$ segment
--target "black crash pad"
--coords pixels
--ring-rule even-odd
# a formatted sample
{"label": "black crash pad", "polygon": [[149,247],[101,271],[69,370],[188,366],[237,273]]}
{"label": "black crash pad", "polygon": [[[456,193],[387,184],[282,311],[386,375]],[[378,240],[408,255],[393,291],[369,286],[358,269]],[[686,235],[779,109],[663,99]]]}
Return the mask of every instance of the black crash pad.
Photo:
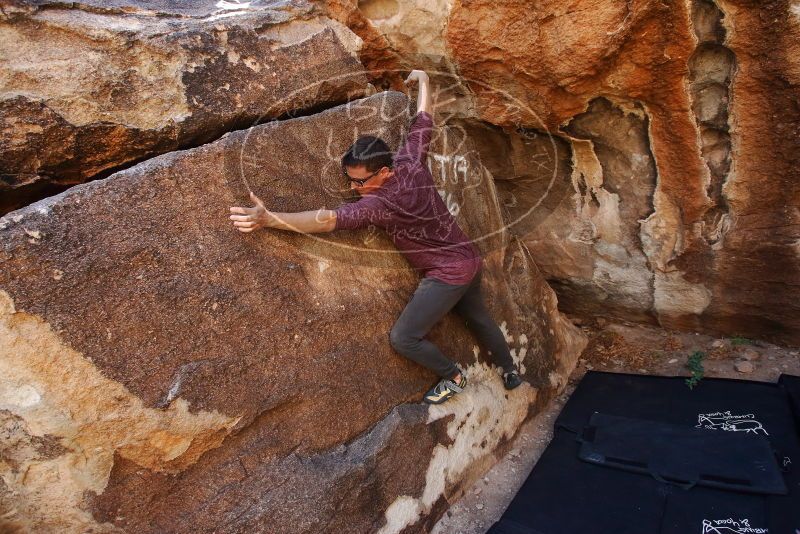
{"label": "black crash pad", "polygon": [[800,464],[800,458],[792,458],[800,449],[797,430],[793,420],[789,397],[784,388],[775,384],[745,380],[705,378],[691,390],[686,386],[684,377],[666,377],[590,371],[585,375],[555,421],[556,426],[578,433],[586,426],[594,412],[722,431],[730,434],[742,432],[766,436],[781,459],[781,463]]}
{"label": "black crash pad", "polygon": [[553,437],[529,476],[512,501],[499,522],[487,532],[494,534],[573,534],[578,533],[651,534],[658,533],[666,497],[673,488],[659,483],[651,478],[622,471],[603,468],[578,460],[579,444],[575,435],[562,429],[556,429]]}
{"label": "black crash pad", "polygon": [[774,494],[787,494],[787,489],[770,443],[763,435],[746,432],[723,432],[683,425],[594,413],[581,435],[580,459],[598,465],[649,475],[661,481],[690,487],[696,485],[753,493]]}
{"label": "black crash pad", "polygon": [[787,393],[790,399],[798,430],[800,431],[800,376],[796,376],[784,374],[779,377],[779,382],[778,382]]}
{"label": "black crash pad", "polygon": [[[658,377],[598,372],[586,373],[557,419],[553,439],[499,521],[488,531],[493,534],[572,534],[579,532],[598,534],[655,534],[764,532],[795,534],[800,525],[800,447],[788,393],[782,386],[760,382],[704,378],[694,389],[687,388],[684,377]],[[766,495],[696,485],[687,489],[636,473],[596,465],[579,459],[580,439],[594,412],[683,426],[688,429],[703,429],[725,436],[743,435],[760,436],[768,440],[777,456],[788,495]]]}

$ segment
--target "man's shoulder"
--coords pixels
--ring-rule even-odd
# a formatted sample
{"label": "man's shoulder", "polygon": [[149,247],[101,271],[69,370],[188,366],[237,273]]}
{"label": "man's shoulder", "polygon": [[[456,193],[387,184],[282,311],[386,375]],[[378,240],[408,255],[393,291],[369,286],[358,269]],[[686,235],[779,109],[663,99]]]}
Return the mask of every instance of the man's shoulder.
{"label": "man's shoulder", "polygon": [[430,174],[430,169],[427,162],[427,157],[423,160],[415,159],[411,157],[405,157],[395,160],[393,168],[396,175],[399,175],[401,178],[418,175],[419,173]]}
{"label": "man's shoulder", "polygon": [[397,202],[400,197],[407,198],[411,192],[427,189],[433,185],[433,180],[429,170],[426,164],[411,162],[405,162],[394,167],[394,177],[381,187],[381,197],[389,202]]}

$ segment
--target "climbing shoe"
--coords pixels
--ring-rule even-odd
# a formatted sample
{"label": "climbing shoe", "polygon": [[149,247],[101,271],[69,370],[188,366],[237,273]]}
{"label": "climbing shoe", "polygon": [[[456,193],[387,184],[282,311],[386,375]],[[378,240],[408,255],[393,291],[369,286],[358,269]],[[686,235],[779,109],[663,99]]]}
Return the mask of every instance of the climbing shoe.
{"label": "climbing shoe", "polygon": [[467,383],[467,378],[463,371],[460,371],[461,375],[461,381],[457,384],[450,379],[442,379],[424,395],[423,401],[430,404],[439,404],[444,402],[455,394],[462,392]]}
{"label": "climbing shoe", "polygon": [[512,371],[503,374],[503,378],[504,386],[506,390],[511,390],[517,387],[522,384],[522,380],[517,372],[518,371]]}

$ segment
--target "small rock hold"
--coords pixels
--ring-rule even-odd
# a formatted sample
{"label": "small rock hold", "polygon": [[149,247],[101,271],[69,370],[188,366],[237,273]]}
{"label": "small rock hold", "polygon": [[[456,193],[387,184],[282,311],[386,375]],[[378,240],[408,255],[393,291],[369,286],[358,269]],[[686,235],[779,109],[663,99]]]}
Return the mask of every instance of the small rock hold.
{"label": "small rock hold", "polygon": [[53,272],[53,279],[57,281],[62,279],[64,273],[60,270],[56,269]]}
{"label": "small rock hold", "polygon": [[673,364],[678,362],[678,359],[674,358],[668,361],[669,364]]}
{"label": "small rock hold", "polygon": [[742,361],[736,362],[735,367],[736,370],[741,373],[752,373],[755,369],[755,367],[750,361],[744,360]]}
{"label": "small rock hold", "polygon": [[721,348],[725,346],[725,344],[724,340],[718,339],[713,342],[712,341],[711,347],[717,349]]}
{"label": "small rock hold", "polygon": [[478,510],[482,510],[484,507],[485,506],[481,503],[480,503],[476,505],[476,507]]}
{"label": "small rock hold", "polygon": [[761,356],[759,352],[751,348],[745,348],[741,353],[741,357],[746,360],[751,361],[758,360]]}

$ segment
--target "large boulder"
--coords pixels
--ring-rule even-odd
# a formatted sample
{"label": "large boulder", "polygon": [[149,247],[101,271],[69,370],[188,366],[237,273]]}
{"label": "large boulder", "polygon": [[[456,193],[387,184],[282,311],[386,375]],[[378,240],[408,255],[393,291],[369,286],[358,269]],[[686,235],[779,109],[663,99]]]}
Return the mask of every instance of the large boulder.
{"label": "large boulder", "polygon": [[506,231],[493,181],[462,129],[441,127],[434,141],[429,160],[441,194],[486,257],[484,293],[529,384],[507,393],[490,358],[456,317],[446,317],[429,336],[466,369],[471,381],[464,393],[437,407],[418,402],[436,376],[392,351],[388,332],[416,286],[417,277],[383,234],[370,229],[306,236],[278,231],[236,232],[227,217],[229,206],[246,203],[250,188],[272,209],[287,211],[337,207],[347,195],[337,159],[358,135],[376,133],[397,149],[411,114],[404,94],[383,93],[317,114],[258,126],[194,149],[161,155],[101,180],[78,186],[0,218],[0,419],[3,425],[0,465],[0,528],[53,532],[425,532],[453,497],[479,476],[506,450],[517,429],[561,388],[586,340],[557,312],[555,295],[544,281],[524,243]]}
{"label": "large boulder", "polygon": [[347,101],[351,96],[363,96],[366,82],[357,54],[362,41],[341,23],[317,14],[309,2],[215,1],[190,2],[154,1],[92,1],[76,3],[53,0],[17,0],[5,2],[0,14],[0,123],[0,214],[77,184],[161,153],[208,142],[228,131],[295,112],[307,112]]}
{"label": "large boulder", "polygon": [[328,0],[318,2],[366,42],[360,54],[376,83],[398,84],[397,70],[419,64],[437,70],[443,105],[452,109],[454,120],[469,122],[483,159],[496,161],[498,148],[510,157],[496,168],[510,223],[530,213],[517,229],[569,312],[659,323],[665,326],[768,339],[800,345],[800,226],[797,133],[800,129],[797,89],[800,78],[800,29],[795,8],[783,0],[692,0],[686,3],[645,0],[510,1],[466,0],[435,5],[413,0]]}

